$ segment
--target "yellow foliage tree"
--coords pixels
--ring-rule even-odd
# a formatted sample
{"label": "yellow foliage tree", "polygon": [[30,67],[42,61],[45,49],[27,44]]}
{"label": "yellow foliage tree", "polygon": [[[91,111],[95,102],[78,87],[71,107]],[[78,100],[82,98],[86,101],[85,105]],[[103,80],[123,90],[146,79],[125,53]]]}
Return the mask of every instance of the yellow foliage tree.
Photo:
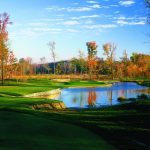
{"label": "yellow foliage tree", "polygon": [[12,23],[10,22],[9,21],[9,15],[6,13],[2,13],[4,14],[0,14],[0,67],[1,79],[2,85],[4,84],[5,72],[5,67],[7,63],[9,49],[8,46],[8,38],[7,25]]}

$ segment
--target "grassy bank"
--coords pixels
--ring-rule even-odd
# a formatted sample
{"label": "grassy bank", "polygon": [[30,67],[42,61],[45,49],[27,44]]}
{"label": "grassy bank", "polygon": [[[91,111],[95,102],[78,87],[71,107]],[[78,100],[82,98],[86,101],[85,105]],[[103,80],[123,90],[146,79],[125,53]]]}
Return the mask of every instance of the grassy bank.
{"label": "grassy bank", "polygon": [[24,82],[17,82],[17,83],[14,81],[7,81],[4,86],[0,86],[0,96],[22,96],[28,94],[40,92],[44,92],[47,91],[54,89],[60,88],[77,87],[84,86],[82,87],[91,86],[107,86],[111,84],[109,82],[105,82],[89,81],[84,81],[74,80],[67,82],[59,82],[55,81],[55,82],[48,79],[38,79],[40,80],[35,79],[31,79]]}

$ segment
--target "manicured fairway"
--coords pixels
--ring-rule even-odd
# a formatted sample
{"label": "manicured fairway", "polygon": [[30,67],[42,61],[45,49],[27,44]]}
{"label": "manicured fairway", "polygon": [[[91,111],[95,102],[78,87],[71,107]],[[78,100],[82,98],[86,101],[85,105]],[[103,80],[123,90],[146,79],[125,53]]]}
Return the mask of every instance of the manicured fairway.
{"label": "manicured fairway", "polygon": [[58,150],[108,150],[112,150],[115,149],[98,136],[91,132],[85,129],[73,125],[60,122],[54,121],[46,117],[40,117],[33,115],[16,112],[0,111],[0,150],[25,150],[29,149],[30,150],[51,150],[49,149]]}

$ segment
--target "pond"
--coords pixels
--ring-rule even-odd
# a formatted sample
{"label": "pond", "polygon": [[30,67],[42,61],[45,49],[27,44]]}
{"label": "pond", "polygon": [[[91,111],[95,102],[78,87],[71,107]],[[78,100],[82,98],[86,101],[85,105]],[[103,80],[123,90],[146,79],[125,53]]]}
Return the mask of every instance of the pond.
{"label": "pond", "polygon": [[117,82],[119,83],[115,83],[110,87],[98,87],[92,88],[66,88],[62,90],[60,95],[56,98],[54,99],[58,99],[64,102],[68,109],[69,108],[84,108],[95,107],[108,106],[115,105],[121,103],[116,99],[119,97],[131,98],[135,98],[139,95],[144,94],[149,95],[150,93],[150,88],[143,86],[137,84],[132,82]]}

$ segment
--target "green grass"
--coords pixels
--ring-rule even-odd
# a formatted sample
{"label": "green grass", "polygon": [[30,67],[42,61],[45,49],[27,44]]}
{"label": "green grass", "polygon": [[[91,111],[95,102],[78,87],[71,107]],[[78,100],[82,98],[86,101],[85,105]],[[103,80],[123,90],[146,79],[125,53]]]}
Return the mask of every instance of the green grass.
{"label": "green grass", "polygon": [[61,121],[56,121],[50,117],[47,113],[32,110],[30,106],[36,104],[49,103],[54,101],[52,100],[37,99],[17,98],[2,98],[1,96],[0,101],[0,150],[24,150],[28,149],[35,150],[44,150],[55,149],[57,150],[62,149],[67,150],[74,149],[85,150],[83,149],[92,150],[112,150],[116,148],[114,148],[99,136],[88,130],[80,127],[78,127],[69,123],[64,123]]}
{"label": "green grass", "polygon": [[37,79],[32,79],[25,82],[18,82],[16,85],[16,82],[12,81],[7,81],[5,86],[0,86],[0,96],[22,96],[28,94],[34,93],[47,91],[58,88],[71,87],[88,86],[104,86],[108,85],[108,84],[104,82],[90,81],[85,82],[79,81],[73,81],[60,83],[58,82],[54,82],[50,80],[46,79],[42,79],[36,80]]}
{"label": "green grass", "polygon": [[134,150],[132,149],[139,150],[146,150],[150,148],[150,119],[149,121],[150,115],[150,101],[148,100],[140,100],[135,102],[127,104],[123,104],[119,106],[114,106],[107,108],[91,110],[78,110],[63,112],[59,112],[53,113],[49,112],[49,115],[54,118],[52,119],[60,120],[62,121],[71,123],[88,129],[94,132],[119,149],[124,150]]}
{"label": "green grass", "polygon": [[[115,148],[122,150],[143,150],[150,149],[150,100],[143,100],[135,101],[131,103],[119,105],[101,109],[81,110],[70,110],[58,111],[54,110],[43,112],[39,110],[32,110],[31,106],[38,104],[57,102],[57,101],[50,100],[39,98],[26,98],[20,97],[26,94],[44,91],[47,91],[51,89],[67,87],[88,86],[98,86],[107,85],[106,83],[93,81],[86,81],[88,82],[78,81],[65,82],[63,83],[53,82],[47,79],[43,79],[39,80],[34,79],[23,83],[23,82],[14,83],[14,81],[9,82],[9,85],[1,86],[0,89],[0,150],[23,150],[25,149],[38,150],[57,149],[55,150],[63,149],[68,150],[66,149],[101,150],[110,150]],[[112,145],[115,147],[110,146]]]}
{"label": "green grass", "polygon": [[[74,150],[78,149],[79,150],[111,150],[115,149],[114,147],[93,132],[78,126],[56,120],[50,117],[50,115],[37,110],[32,110],[31,106],[39,104],[58,102],[55,100],[51,100],[40,98],[27,98],[21,97],[24,95],[37,92],[48,91],[52,89],[73,86],[77,86],[81,85],[79,81],[71,82],[67,85],[66,83],[61,83],[53,82],[47,79],[35,80],[29,80],[26,82],[18,82],[17,85],[14,81],[10,81],[4,86],[0,86],[0,150],[24,150],[28,149],[33,150],[47,150],[51,149],[60,150],[70,150],[70,149]],[[90,84],[96,84],[98,83],[94,82]],[[84,83],[83,83],[82,85],[88,85]]]}
{"label": "green grass", "polygon": [[26,149],[35,150],[48,150],[52,149],[59,150],[70,150],[70,149],[74,150],[78,149],[79,150],[110,150],[114,148],[105,142],[105,141],[95,134],[91,132],[86,129],[69,124],[64,123],[56,121],[54,121],[45,117],[40,117],[28,114],[22,113],[10,112],[4,111],[0,111],[0,149],[3,150],[28,150]]}

